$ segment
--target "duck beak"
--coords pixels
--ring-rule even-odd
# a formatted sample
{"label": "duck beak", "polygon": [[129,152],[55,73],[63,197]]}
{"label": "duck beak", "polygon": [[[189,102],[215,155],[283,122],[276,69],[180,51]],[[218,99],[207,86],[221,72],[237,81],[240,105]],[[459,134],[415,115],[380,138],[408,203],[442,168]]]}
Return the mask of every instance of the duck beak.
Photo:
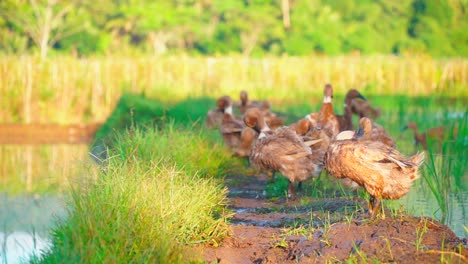
{"label": "duck beak", "polygon": [[367,98],[365,97],[361,94],[360,95],[359,93],[358,98],[364,99],[363,100],[367,101]]}
{"label": "duck beak", "polygon": [[364,134],[364,130],[360,127],[359,127],[355,134],[353,138],[359,138],[363,136]]}

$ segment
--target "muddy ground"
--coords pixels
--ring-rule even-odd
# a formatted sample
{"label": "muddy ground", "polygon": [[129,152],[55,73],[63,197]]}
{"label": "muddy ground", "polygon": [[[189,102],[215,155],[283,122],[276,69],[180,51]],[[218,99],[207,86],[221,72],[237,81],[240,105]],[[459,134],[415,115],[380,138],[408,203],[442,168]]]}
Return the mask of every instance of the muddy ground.
{"label": "muddy ground", "polygon": [[360,263],[468,263],[467,239],[460,239],[446,226],[430,218],[413,217],[398,213],[387,211],[385,219],[370,220],[366,211],[367,203],[364,199],[351,196],[328,199],[318,199],[302,195],[295,201],[290,201],[285,198],[265,198],[266,177],[249,176],[229,176],[225,182],[229,190],[230,207],[234,214],[230,224],[231,235],[219,244],[199,246],[194,249],[201,255],[200,260],[210,263],[335,263],[343,262]]}

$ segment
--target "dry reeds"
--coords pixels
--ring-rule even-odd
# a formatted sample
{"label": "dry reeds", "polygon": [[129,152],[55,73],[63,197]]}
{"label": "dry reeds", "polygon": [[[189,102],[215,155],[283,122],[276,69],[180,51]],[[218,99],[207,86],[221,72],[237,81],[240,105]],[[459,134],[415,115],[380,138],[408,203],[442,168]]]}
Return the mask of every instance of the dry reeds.
{"label": "dry reeds", "polygon": [[337,93],[342,95],[350,88],[362,89],[367,94],[383,95],[388,94],[420,95],[443,94],[453,96],[468,96],[468,60],[463,58],[442,60],[423,56],[413,57],[400,57],[388,55],[379,56],[301,57],[268,57],[264,58],[230,57],[196,57],[180,56],[158,57],[111,57],[89,58],[58,57],[43,61],[34,57],[4,57],[0,59],[0,98],[2,106],[0,110],[0,118],[1,122],[74,123],[86,121],[96,122],[104,120],[112,109],[116,101],[123,92],[133,92],[144,93],[160,99],[177,100],[192,96],[203,96],[216,97],[224,94],[228,94],[237,98],[240,90],[248,90],[253,96],[281,100],[301,98],[305,95],[319,95],[324,83],[333,83]]}

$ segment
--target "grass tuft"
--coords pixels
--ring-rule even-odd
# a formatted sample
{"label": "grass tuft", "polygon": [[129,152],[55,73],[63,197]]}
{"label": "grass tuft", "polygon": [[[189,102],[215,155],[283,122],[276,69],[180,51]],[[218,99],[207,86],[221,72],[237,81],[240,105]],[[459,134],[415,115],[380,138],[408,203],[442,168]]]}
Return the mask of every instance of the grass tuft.
{"label": "grass tuft", "polygon": [[95,180],[72,189],[68,212],[68,218],[61,221],[53,231],[53,249],[41,259],[41,263],[59,263],[65,259],[70,263],[106,263],[110,262],[133,263],[174,263],[181,262],[188,257],[183,248],[189,244],[220,240],[227,232],[226,220],[230,216],[225,210],[227,190],[223,187],[220,180],[223,173],[224,163],[229,163],[229,156],[220,146],[212,145],[203,133],[195,131],[179,131],[171,124],[165,130],[147,129],[144,133],[138,129],[132,130],[119,136],[108,160],[104,163]]}

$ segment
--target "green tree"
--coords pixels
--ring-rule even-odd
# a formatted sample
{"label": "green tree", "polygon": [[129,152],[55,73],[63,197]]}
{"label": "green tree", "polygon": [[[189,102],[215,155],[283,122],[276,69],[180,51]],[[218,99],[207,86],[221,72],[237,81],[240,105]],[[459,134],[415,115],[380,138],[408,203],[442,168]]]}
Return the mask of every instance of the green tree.
{"label": "green tree", "polygon": [[41,58],[45,58],[50,48],[61,39],[65,37],[76,33],[82,29],[83,25],[79,19],[80,6],[78,0],[61,1],[53,0],[19,0],[15,1],[9,0],[5,0],[0,7],[2,17],[20,29],[33,40],[40,51]]}

